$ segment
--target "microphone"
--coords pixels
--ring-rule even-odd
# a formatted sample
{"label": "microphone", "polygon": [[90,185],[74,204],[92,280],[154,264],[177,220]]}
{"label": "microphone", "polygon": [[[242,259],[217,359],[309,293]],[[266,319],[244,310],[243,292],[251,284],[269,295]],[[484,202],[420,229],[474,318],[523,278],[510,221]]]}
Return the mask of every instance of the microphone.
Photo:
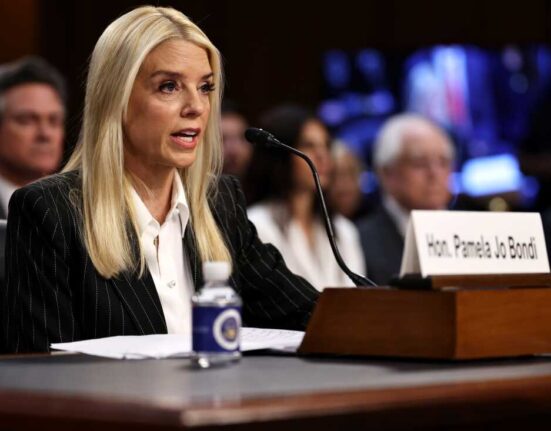
{"label": "microphone", "polygon": [[274,135],[260,128],[248,128],[245,133],[245,137],[250,143],[263,145],[270,148],[276,148],[288,151],[301,158],[306,161],[312,172],[315,182],[318,196],[323,215],[325,228],[333,253],[337,262],[340,267],[353,282],[357,286],[378,286],[373,281],[366,277],[361,276],[351,271],[344,262],[337,247],[335,237],[325,202],[320,182],[318,173],[312,160],[304,153],[279,141]]}

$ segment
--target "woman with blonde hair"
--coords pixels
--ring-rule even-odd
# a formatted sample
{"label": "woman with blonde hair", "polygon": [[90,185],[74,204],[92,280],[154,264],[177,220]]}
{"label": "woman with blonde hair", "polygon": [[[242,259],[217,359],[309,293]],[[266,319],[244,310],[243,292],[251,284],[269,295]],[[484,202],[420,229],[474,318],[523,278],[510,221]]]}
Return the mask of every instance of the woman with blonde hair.
{"label": "woman with blonde hair", "polygon": [[244,324],[285,328],[304,328],[318,293],[305,281],[289,272],[276,248],[261,243],[246,216],[244,197],[236,180],[220,176],[221,156],[219,121],[223,80],[219,52],[197,26],[176,9],[144,6],[123,15],[108,26],[96,44],[90,61],[80,142],[63,172],[17,190],[10,203],[7,238],[7,287],[1,299],[3,337],[8,351],[48,351],[51,343],[119,335],[162,333],[190,333],[191,294],[202,285],[201,262],[211,260],[228,261],[232,266],[231,282],[243,299]]}

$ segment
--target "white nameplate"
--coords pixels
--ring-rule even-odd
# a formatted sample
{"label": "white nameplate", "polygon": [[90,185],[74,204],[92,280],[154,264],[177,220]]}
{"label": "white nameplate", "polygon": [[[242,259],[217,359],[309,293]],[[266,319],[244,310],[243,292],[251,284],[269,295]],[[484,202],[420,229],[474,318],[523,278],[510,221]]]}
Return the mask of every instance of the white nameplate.
{"label": "white nameplate", "polygon": [[430,275],[495,274],[527,273],[549,273],[549,266],[541,218],[538,213],[473,212],[455,211],[417,211],[412,211],[407,230],[400,274],[421,273],[424,277]]}

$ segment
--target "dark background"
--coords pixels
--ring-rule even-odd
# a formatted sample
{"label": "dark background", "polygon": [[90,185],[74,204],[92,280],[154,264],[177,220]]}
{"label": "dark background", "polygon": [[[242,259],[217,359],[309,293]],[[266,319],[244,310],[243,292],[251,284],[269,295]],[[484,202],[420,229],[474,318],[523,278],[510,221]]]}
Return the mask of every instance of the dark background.
{"label": "dark background", "polygon": [[294,101],[315,107],[322,97],[321,55],[329,49],[338,48],[351,50],[369,47],[378,49],[393,55],[440,43],[467,43],[489,48],[499,48],[508,43],[551,43],[551,5],[544,0],[520,2],[448,1],[371,1],[305,2],[298,1],[256,2],[220,0],[139,2],[126,0],[107,2],[49,0],[0,0],[0,62],[10,61],[27,54],[43,55],[66,75],[70,88],[68,138],[69,147],[73,144],[78,132],[87,60],[100,34],[113,19],[139,4],[171,5],[186,13],[203,29],[223,54],[227,80],[226,95],[240,102],[253,121],[257,113],[279,102]]}

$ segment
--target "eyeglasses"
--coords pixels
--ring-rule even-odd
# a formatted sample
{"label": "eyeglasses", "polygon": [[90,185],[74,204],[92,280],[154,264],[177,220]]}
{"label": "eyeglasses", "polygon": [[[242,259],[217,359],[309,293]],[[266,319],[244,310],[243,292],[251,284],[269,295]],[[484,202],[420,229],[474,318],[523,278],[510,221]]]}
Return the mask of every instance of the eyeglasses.
{"label": "eyeglasses", "polygon": [[411,168],[421,170],[428,170],[432,168],[436,169],[445,170],[450,170],[452,166],[452,161],[449,157],[443,156],[437,157],[404,157],[400,159],[400,162],[406,165]]}

